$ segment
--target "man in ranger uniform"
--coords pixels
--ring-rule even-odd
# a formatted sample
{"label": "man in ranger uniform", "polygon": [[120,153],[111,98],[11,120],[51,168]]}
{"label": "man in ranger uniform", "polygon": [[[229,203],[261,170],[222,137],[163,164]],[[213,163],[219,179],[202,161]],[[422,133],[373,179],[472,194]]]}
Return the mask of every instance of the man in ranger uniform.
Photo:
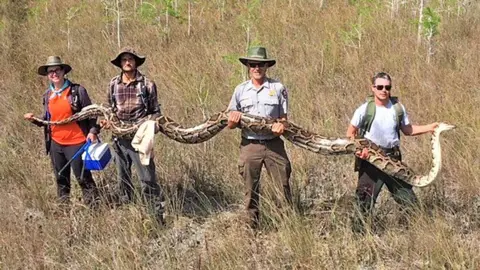
{"label": "man in ranger uniform", "polygon": [[[238,168],[245,182],[245,202],[252,228],[257,228],[259,221],[260,173],[264,164],[272,179],[282,182],[285,199],[291,204],[291,194],[289,182],[291,171],[291,165],[284,147],[284,143],[279,136],[283,133],[285,126],[281,123],[275,123],[272,127],[273,135],[258,135],[242,130],[242,136]],[[242,83],[236,87],[229,106],[228,128],[236,128],[241,120],[242,112],[263,117],[287,120],[288,98],[287,89],[278,81],[265,77],[268,68],[276,64],[276,60],[267,58],[267,53],[265,47],[251,47],[248,52],[248,56],[239,58],[240,62],[248,68],[250,79]]]}

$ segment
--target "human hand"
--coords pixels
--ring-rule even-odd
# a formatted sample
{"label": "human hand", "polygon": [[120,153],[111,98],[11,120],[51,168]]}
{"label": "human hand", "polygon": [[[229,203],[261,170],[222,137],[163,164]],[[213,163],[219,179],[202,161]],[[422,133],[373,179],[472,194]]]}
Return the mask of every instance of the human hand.
{"label": "human hand", "polygon": [[92,133],[88,133],[87,136],[87,140],[89,140],[93,143],[96,143],[98,139],[97,135]]}
{"label": "human hand", "polygon": [[102,129],[108,129],[110,128],[110,124],[109,123],[106,119],[102,119],[99,124]]}
{"label": "human hand", "polygon": [[24,119],[29,121],[32,122],[33,122],[33,120],[34,114],[32,113],[27,113],[25,114],[24,115]]}
{"label": "human hand", "polygon": [[365,160],[369,157],[369,153],[367,148],[363,148],[361,151],[357,151],[356,150],[355,155],[361,159]]}
{"label": "human hand", "polygon": [[438,122],[434,122],[434,123],[429,124],[429,131],[433,133],[435,130],[439,125],[439,124]]}
{"label": "human hand", "polygon": [[238,111],[230,111],[229,113],[228,122],[227,126],[231,129],[232,129],[236,128],[241,119],[242,113]]}
{"label": "human hand", "polygon": [[283,123],[280,123],[278,122],[273,124],[271,129],[273,134],[277,136],[282,135],[285,129],[285,127]]}

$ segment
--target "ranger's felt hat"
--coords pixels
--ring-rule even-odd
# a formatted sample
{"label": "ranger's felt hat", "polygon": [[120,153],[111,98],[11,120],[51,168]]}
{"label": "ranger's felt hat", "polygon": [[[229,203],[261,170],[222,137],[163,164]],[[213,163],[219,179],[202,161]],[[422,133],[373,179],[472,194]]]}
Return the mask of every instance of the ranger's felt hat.
{"label": "ranger's felt hat", "polygon": [[272,59],[268,59],[266,49],[265,47],[251,47],[249,49],[246,57],[240,57],[239,59],[242,64],[246,65],[246,67],[249,62],[262,62],[266,63],[268,67],[270,67],[276,64],[276,60]]}

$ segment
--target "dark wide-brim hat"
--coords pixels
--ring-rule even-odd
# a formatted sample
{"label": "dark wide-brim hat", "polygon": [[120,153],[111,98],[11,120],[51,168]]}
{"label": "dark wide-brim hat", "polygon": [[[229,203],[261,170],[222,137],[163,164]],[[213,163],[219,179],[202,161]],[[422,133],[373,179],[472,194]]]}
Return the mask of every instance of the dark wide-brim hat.
{"label": "dark wide-brim hat", "polygon": [[247,66],[249,62],[257,62],[266,63],[268,67],[274,66],[276,64],[276,60],[272,59],[268,59],[266,49],[265,47],[251,47],[249,49],[246,57],[240,57],[239,60],[243,65]]}
{"label": "dark wide-brim hat", "polygon": [[65,74],[69,73],[72,69],[70,65],[63,63],[63,62],[59,56],[49,56],[45,65],[43,65],[38,68],[37,73],[40,75],[45,76],[49,73],[47,71],[48,67],[56,66],[60,66],[64,70]]}
{"label": "dark wide-brim hat", "polygon": [[129,47],[124,47],[126,48],[122,48],[115,58],[111,60],[111,63],[116,66],[120,68],[122,68],[121,65],[121,57],[122,55],[127,53],[132,55],[133,56],[135,60],[136,66],[137,67],[141,66],[145,61],[147,57],[139,55],[133,48]]}

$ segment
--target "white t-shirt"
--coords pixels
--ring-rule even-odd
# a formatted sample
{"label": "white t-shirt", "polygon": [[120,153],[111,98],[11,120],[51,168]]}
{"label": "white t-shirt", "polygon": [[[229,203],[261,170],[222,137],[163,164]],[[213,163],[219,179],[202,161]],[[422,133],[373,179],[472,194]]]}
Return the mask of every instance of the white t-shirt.
{"label": "white t-shirt", "polygon": [[[365,133],[365,137],[381,147],[388,148],[392,148],[400,145],[400,139],[397,133],[397,118],[395,110],[391,101],[385,106],[376,105],[375,115],[370,130]],[[368,102],[366,102],[359,107],[354,113],[351,123],[355,127],[359,128],[365,116]],[[402,109],[404,113],[401,123],[402,126],[409,125],[410,123],[405,107],[401,104]]]}

